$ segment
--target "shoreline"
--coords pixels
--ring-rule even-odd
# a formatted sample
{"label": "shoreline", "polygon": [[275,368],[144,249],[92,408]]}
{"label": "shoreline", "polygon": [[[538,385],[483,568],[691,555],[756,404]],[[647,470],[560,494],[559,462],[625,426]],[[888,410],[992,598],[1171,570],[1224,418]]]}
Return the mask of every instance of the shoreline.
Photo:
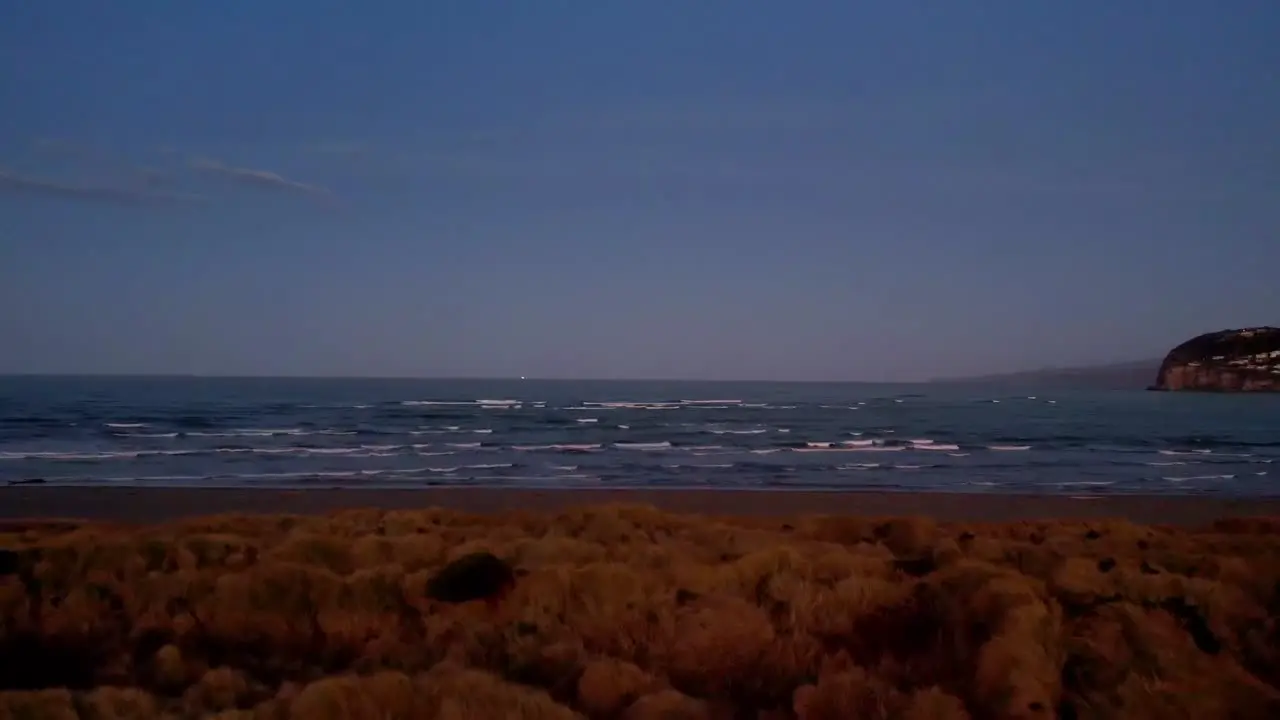
{"label": "shoreline", "polygon": [[484,514],[522,510],[545,512],[601,504],[642,504],[677,513],[731,516],[851,515],[856,516],[928,516],[944,522],[1005,522],[1043,520],[1125,519],[1142,524],[1206,525],[1222,517],[1280,516],[1280,498],[1231,498],[1178,495],[1103,495],[1085,496],[983,493],[701,489],[526,489],[502,488],[310,489],[39,486],[0,486],[0,517],[7,520],[66,519],[151,524],[187,517],[231,513],[312,515],[359,508],[398,510],[437,507]]}

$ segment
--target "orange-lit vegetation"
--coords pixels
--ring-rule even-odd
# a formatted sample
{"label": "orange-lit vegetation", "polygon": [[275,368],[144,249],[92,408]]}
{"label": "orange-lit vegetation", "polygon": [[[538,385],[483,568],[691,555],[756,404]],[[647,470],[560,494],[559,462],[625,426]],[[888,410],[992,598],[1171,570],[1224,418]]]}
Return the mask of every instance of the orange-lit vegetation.
{"label": "orange-lit vegetation", "polygon": [[[1277,718],[1280,710],[1280,520],[1229,520],[1195,531],[1114,522],[940,526],[927,520],[814,517],[779,520],[704,518],[623,505],[545,514],[470,515],[449,511],[350,511],[328,516],[220,516],[138,528],[68,523],[11,524],[0,532],[0,718],[440,718],[480,720],[491,718],[975,718]],[[424,587],[445,562],[478,550],[490,550],[520,568],[518,582],[500,603],[442,604],[427,598]]]}

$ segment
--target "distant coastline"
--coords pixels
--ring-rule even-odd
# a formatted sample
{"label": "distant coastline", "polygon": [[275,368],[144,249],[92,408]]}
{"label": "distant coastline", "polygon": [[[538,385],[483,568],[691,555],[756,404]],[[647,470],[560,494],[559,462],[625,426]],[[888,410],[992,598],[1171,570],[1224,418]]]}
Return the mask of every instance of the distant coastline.
{"label": "distant coastline", "polygon": [[949,377],[929,379],[929,384],[984,384],[1083,389],[1143,389],[1149,386],[1161,365],[1161,359],[1147,359],[1103,365],[1044,369],[975,376]]}

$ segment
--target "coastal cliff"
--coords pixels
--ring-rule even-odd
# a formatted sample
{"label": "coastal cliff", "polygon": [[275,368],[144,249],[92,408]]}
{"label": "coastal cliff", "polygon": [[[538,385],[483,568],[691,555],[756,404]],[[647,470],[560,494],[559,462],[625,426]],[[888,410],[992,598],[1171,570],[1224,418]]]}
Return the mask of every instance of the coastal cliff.
{"label": "coastal cliff", "polygon": [[1227,392],[1280,392],[1280,328],[1270,327],[1226,330],[1201,335],[1179,345],[1169,352],[1162,363],[1152,389]]}

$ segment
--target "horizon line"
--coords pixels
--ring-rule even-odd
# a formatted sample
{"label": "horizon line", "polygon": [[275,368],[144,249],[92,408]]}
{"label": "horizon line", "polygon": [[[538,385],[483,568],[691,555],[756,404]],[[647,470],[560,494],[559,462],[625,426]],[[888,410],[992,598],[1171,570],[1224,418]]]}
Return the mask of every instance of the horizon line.
{"label": "horizon line", "polygon": [[969,375],[935,376],[909,380],[797,379],[776,379],[742,378],[737,379],[682,377],[558,377],[512,376],[424,375],[347,375],[307,374],[281,375],[277,374],[195,373],[162,372],[158,373],[130,372],[50,372],[0,371],[0,378],[69,378],[140,379],[307,380],[457,381],[562,382],[640,382],[782,384],[850,384],[917,385],[987,380],[1044,373],[1051,374],[1087,370],[1110,370],[1150,363],[1159,364],[1160,358],[1144,358],[1086,365],[1056,366]]}
{"label": "horizon line", "polygon": [[490,376],[438,375],[345,375],[305,374],[287,375],[265,374],[140,373],[29,372],[0,372],[0,378],[73,378],[96,379],[198,379],[221,380],[338,380],[427,381],[580,382],[638,382],[780,384],[868,384],[891,385],[927,384],[937,380],[933,378],[910,380],[765,379],[728,379],[637,377],[581,377]]}

